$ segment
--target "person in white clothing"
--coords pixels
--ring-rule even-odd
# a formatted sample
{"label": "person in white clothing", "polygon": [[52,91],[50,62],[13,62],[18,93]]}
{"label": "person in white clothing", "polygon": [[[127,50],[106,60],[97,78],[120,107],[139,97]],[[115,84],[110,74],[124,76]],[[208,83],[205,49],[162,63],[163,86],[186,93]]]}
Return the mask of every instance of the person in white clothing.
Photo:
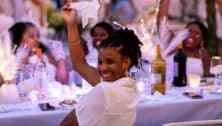
{"label": "person in white clothing", "polygon": [[[68,74],[67,67],[65,61],[65,55],[62,47],[62,43],[56,42],[57,41],[49,42],[48,48],[40,42],[40,37],[39,32],[36,27],[35,25],[30,22],[18,22],[12,26],[9,30],[9,31],[11,35],[11,39],[13,43],[13,47],[18,47],[23,44],[26,44],[27,46],[30,50],[30,54],[26,57],[25,58],[23,62],[24,66],[23,68],[24,70],[24,74],[28,74],[28,72],[31,72],[33,67],[29,65],[34,64],[35,60],[37,58],[34,54],[33,56],[34,52],[33,49],[40,48],[43,52],[43,60],[49,71],[48,75],[51,76],[50,79],[51,80],[53,79],[60,82],[64,84],[67,84],[68,80]],[[27,79],[29,78],[25,78],[23,79]],[[17,48],[14,49],[17,50]]]}
{"label": "person in white clothing", "polygon": [[14,20],[11,16],[6,15],[3,10],[3,6],[1,2],[0,4],[0,16],[1,20],[0,25],[0,33],[1,33],[6,30],[7,30],[13,25],[15,21]]}
{"label": "person in white clothing", "polygon": [[100,42],[106,39],[113,34],[114,30],[114,28],[108,23],[104,22],[100,22],[98,23],[90,30],[90,34],[92,39],[92,43],[90,43],[89,48],[89,54],[87,55],[87,59],[88,63],[93,63],[97,65],[98,51],[98,49]]}
{"label": "person in white clothing", "polygon": [[[212,76],[209,69],[210,69],[210,56],[206,48],[208,37],[208,30],[204,24],[198,21],[192,21],[194,22],[189,22],[186,26],[187,31],[183,32],[187,34],[181,35],[178,34],[176,37],[175,36],[172,31],[171,31],[168,29],[164,31],[166,31],[168,30],[168,34],[166,36],[170,37],[164,40],[167,40],[166,44],[168,46],[164,48],[172,47],[172,44],[175,44],[174,46],[175,48],[172,48],[171,50],[171,54],[176,51],[176,45],[177,44],[182,41],[183,43],[183,51],[186,55],[189,58],[187,59],[192,58],[191,61],[197,61],[198,62],[195,62],[199,69],[198,71],[195,70],[195,74],[197,72],[204,76],[206,77],[208,76]],[[168,15],[169,0],[161,0],[159,15],[158,14],[159,31],[163,30],[160,26],[160,22],[164,20],[164,17]],[[190,62],[188,62],[188,70],[192,71],[192,68],[189,68],[194,62],[190,64]],[[173,42],[174,36],[175,38],[181,37],[179,36],[183,36],[181,38],[176,40],[176,42]],[[170,53],[166,54],[169,55],[170,55]],[[196,60],[201,60],[199,61]]]}
{"label": "person in white clothing", "polygon": [[85,56],[80,43],[79,44],[80,39],[78,31],[77,26],[76,10],[69,8],[69,4],[67,4],[62,8],[62,13],[66,22],[68,30],[69,46],[72,62],[75,69],[86,80],[93,86],[94,86],[90,92],[80,98],[75,109],[62,121],[61,126],[72,126],[76,125],[85,126],[133,126],[136,116],[136,108],[138,103],[139,95],[135,79],[128,76],[128,72],[132,66],[137,66],[138,68],[141,55],[140,47],[141,43],[132,30],[124,29],[119,30],[114,32],[109,38],[102,41],[99,46],[98,51],[98,68],[94,68],[87,63]]}

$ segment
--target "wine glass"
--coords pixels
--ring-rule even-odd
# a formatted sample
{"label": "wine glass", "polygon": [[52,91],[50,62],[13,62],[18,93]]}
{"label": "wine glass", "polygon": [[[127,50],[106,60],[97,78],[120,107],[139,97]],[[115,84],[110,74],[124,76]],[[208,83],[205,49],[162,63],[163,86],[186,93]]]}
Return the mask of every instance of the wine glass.
{"label": "wine glass", "polygon": [[211,59],[210,68],[210,73],[214,74],[215,76],[214,81],[214,85],[215,87],[218,86],[218,77],[220,73],[221,75],[222,71],[222,64],[221,57],[217,56],[213,56]]}

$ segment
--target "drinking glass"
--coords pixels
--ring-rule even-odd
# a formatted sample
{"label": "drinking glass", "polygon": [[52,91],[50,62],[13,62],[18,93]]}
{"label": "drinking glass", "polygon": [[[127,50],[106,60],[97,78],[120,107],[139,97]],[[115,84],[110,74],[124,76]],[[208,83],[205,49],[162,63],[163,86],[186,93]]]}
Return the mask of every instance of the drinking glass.
{"label": "drinking glass", "polygon": [[187,78],[189,87],[193,90],[191,91],[198,92],[200,85],[201,76],[197,74],[191,73],[187,73]]}
{"label": "drinking glass", "polygon": [[151,93],[151,87],[149,83],[150,73],[150,65],[151,64],[147,63],[144,62],[141,69],[136,69],[136,76],[135,76],[138,82],[138,85],[140,92],[146,94],[146,95]]}
{"label": "drinking glass", "polygon": [[210,73],[214,74],[215,75],[214,80],[214,85],[215,87],[218,86],[218,77],[220,73],[221,75],[222,71],[222,64],[221,57],[217,56],[213,56],[211,59],[210,68]]}

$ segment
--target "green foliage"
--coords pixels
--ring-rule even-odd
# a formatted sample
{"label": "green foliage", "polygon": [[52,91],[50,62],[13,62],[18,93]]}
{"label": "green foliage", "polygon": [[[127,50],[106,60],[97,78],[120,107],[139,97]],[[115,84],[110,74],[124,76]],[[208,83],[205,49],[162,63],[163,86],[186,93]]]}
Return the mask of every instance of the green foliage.
{"label": "green foliage", "polygon": [[47,18],[48,26],[56,30],[57,31],[58,31],[65,27],[65,22],[61,14],[58,10],[56,10],[55,6],[51,4],[47,5]]}
{"label": "green foliage", "polygon": [[209,32],[208,36],[209,36],[208,40],[207,47],[208,50],[211,55],[216,55],[217,51],[217,42],[216,27],[217,29],[216,23],[215,12],[216,14],[215,9],[215,0],[206,0],[207,10],[207,18],[208,28],[210,32]]}

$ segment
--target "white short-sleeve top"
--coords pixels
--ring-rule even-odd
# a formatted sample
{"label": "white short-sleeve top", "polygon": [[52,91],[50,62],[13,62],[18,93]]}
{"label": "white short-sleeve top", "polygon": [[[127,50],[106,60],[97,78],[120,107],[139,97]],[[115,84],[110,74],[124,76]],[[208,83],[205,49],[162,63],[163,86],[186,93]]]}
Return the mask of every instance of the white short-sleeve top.
{"label": "white short-sleeve top", "polygon": [[187,58],[186,67],[186,71],[187,73],[191,73],[196,74],[202,76],[204,75],[203,63],[201,59],[200,58],[188,57]]}
{"label": "white short-sleeve top", "polygon": [[136,80],[133,79],[129,77],[126,77],[119,79],[114,82],[101,82],[90,91],[90,92],[83,96],[81,98],[77,104],[76,111],[77,119],[80,126],[132,126],[135,120],[136,116],[136,109],[138,102],[139,97],[139,93],[138,89],[136,85]]}

